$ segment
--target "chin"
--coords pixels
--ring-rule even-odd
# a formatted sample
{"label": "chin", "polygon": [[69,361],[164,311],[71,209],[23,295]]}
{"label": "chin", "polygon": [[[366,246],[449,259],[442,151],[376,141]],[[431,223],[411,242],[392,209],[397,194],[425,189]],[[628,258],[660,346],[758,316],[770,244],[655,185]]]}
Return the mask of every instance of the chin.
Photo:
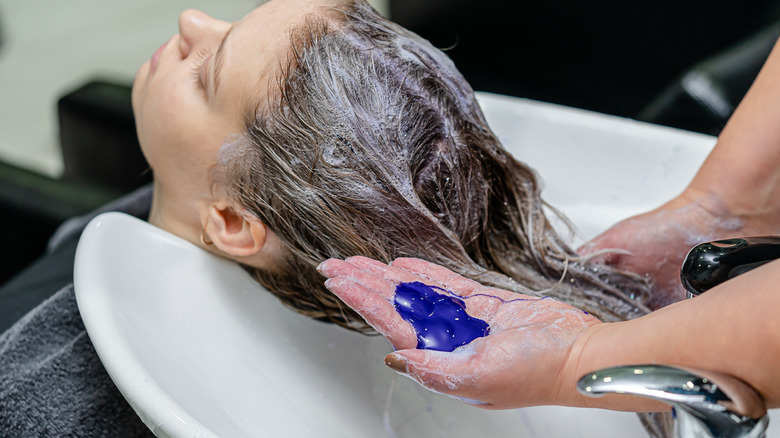
{"label": "chin", "polygon": [[145,88],[145,83],[148,79],[150,68],[150,62],[148,61],[141,65],[141,67],[137,71],[134,78],[132,88],[132,103],[134,110],[137,106],[138,95],[141,91],[142,88]]}
{"label": "chin", "polygon": [[148,84],[146,82],[148,75],[148,63],[142,66],[137,72],[132,85],[131,94],[131,104],[137,127],[140,120],[140,116],[139,112],[143,106],[143,102],[145,97],[145,92]]}

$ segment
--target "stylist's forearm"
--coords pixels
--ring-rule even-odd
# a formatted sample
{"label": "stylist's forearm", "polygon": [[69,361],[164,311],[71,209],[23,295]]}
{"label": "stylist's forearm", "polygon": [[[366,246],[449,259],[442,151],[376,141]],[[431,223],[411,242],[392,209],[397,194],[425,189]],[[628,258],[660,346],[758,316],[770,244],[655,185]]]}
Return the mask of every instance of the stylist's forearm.
{"label": "stylist's forearm", "polygon": [[724,201],[729,213],[737,215],[761,213],[780,208],[780,142],[780,43],[776,45],[760,73],[722,132],[716,146],[701,168],[686,192],[689,197],[712,194]]}
{"label": "stylist's forearm", "polygon": [[[592,327],[575,346],[568,368],[572,391],[577,379],[591,371],[613,366],[639,364],[655,364],[676,365],[724,373],[738,378],[748,383],[762,395],[769,408],[780,407],[780,380],[777,369],[780,362],[780,319],[776,316],[780,305],[780,294],[776,289],[780,282],[780,260],[752,271],[719,286],[694,299],[677,303],[635,320]],[[580,400],[576,404],[615,409],[616,397],[600,399]],[[625,404],[637,399],[625,397],[619,409],[640,410],[641,406],[632,407]]]}

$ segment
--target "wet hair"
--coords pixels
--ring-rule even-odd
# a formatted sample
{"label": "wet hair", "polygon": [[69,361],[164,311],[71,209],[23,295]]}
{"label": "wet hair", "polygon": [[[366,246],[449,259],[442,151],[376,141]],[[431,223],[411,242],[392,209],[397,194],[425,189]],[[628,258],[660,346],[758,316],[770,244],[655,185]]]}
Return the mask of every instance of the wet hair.
{"label": "wet hair", "polygon": [[581,260],[554,229],[546,215],[556,213],[541,200],[539,178],[531,168],[510,156],[490,129],[468,83],[446,55],[415,34],[381,17],[363,0],[320,7],[291,31],[291,49],[268,101],[261,102],[247,124],[245,138],[224,160],[222,171],[227,194],[263,222],[278,236],[284,245],[274,269],[246,268],[261,284],[298,312],[365,332],[371,329],[323,286],[324,279],[315,269],[324,259],[361,255],[387,262],[399,257],[416,257],[434,262],[484,284],[535,296],[549,296],[569,303],[609,322],[640,316],[649,310],[643,305],[649,286],[641,277]]}

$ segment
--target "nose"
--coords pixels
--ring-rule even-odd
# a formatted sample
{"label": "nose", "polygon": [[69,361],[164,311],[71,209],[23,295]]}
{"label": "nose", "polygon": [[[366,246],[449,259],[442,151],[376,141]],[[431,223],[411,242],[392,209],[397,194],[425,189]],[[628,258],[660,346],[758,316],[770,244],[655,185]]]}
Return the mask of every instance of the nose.
{"label": "nose", "polygon": [[218,44],[231,25],[227,22],[216,19],[203,12],[192,9],[188,9],[181,13],[179,20],[179,47],[182,57],[186,58],[192,51],[200,46],[217,43]]}

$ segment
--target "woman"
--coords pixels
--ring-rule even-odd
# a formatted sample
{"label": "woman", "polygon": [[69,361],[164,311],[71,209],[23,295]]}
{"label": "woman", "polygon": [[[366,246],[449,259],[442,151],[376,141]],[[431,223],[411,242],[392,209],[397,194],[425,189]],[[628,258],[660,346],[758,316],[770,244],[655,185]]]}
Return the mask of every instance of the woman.
{"label": "woman", "polygon": [[406,255],[429,259],[477,280],[507,289],[538,295],[541,290],[609,320],[620,320],[646,313],[642,299],[648,287],[639,277],[589,266],[562,242],[545,217],[535,174],[526,166],[509,157],[487,125],[470,88],[446,56],[415,35],[381,18],[364,2],[270,1],[232,25],[191,10],[181,14],[180,34],[162,46],[136,76],[133,98],[140,142],[156,178],[150,222],[218,254],[241,262],[262,284],[299,312],[365,331],[363,322],[324,288],[315,267],[326,258],[359,254],[386,261]]}
{"label": "woman", "polygon": [[[370,330],[360,317],[325,289],[316,268],[324,259],[359,254],[388,262],[402,256],[423,257],[483,283],[525,294],[561,298],[591,315],[551,300],[539,300],[539,311],[550,314],[575,313],[583,324],[626,319],[645,314],[648,286],[641,277],[583,261],[563,243],[546,218],[535,173],[509,156],[489,129],[470,88],[446,56],[419,37],[383,19],[363,1],[277,0],[264,4],[236,23],[221,22],[196,11],[184,11],[179,22],[180,33],[161,46],[137,73],[132,90],[139,141],[155,177],[149,221],[212,252],[241,263],[262,284],[297,311],[357,330]],[[44,385],[24,386],[26,400],[34,393],[39,403],[51,399],[46,391],[81,394],[71,386],[61,390],[56,376],[70,380],[83,361],[100,368],[81,326],[72,322],[65,337],[27,360],[47,366],[25,368],[21,374],[0,374],[0,382],[9,388],[43,369],[52,371]],[[104,383],[87,398],[96,402],[59,406],[79,412],[52,416],[68,427],[80,427],[67,418],[115,416],[117,396],[104,373],[82,373],[78,377]],[[41,333],[34,318],[27,318],[0,339],[0,350],[20,339],[20,333]],[[72,299],[65,304],[57,300],[73,296],[71,288],[43,305],[75,310]],[[40,434],[42,425],[32,421],[18,429],[20,435]],[[23,412],[16,407],[0,410],[0,416]],[[0,406],[17,393],[4,392]],[[64,357],[74,344],[82,349]],[[101,426],[89,422],[90,434]],[[24,412],[36,412],[34,402]]]}

